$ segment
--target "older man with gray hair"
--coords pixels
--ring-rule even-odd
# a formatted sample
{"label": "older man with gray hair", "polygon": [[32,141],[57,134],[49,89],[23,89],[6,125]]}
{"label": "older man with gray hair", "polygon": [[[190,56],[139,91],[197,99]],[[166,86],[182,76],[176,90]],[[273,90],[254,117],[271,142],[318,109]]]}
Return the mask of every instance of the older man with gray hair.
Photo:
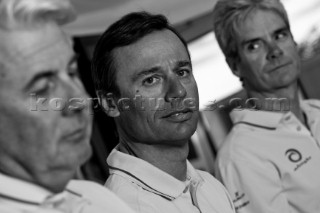
{"label": "older man with gray hair", "polygon": [[77,62],[72,47],[72,40],[62,32],[59,26],[72,20],[75,16],[69,1],[63,0],[0,0],[0,128],[0,213],[33,212],[47,213],[68,212],[96,213],[103,212],[131,212],[128,207],[110,192],[101,186],[93,183],[82,181],[68,181],[75,176],[77,168],[91,156],[90,140],[92,119],[87,108],[82,107],[67,107],[58,111],[50,109],[47,101],[42,105],[46,110],[35,111],[30,109],[31,95],[48,100],[55,98],[66,100],[73,98],[87,98],[87,94],[78,76]]}
{"label": "older man with gray hair", "polygon": [[217,162],[217,174],[226,186],[232,197],[236,208],[239,213],[251,213],[255,212],[264,213],[274,212],[291,213],[312,213],[320,211],[320,172],[319,168],[320,160],[320,102],[316,100],[301,100],[298,94],[298,78],[301,71],[298,49],[291,32],[287,13],[280,0],[218,0],[213,12],[214,32],[228,64],[233,73],[243,82],[243,86],[247,93],[252,105],[247,105],[251,109],[233,110],[230,115],[234,125],[218,155]]}

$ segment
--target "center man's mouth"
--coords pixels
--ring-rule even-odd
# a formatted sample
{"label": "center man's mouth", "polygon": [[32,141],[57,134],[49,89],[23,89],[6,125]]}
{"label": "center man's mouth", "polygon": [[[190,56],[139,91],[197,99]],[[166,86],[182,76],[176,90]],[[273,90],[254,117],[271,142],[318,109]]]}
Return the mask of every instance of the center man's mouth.
{"label": "center man's mouth", "polygon": [[165,119],[176,122],[182,122],[188,120],[192,117],[193,111],[193,110],[186,108],[186,109],[174,111],[162,117]]}

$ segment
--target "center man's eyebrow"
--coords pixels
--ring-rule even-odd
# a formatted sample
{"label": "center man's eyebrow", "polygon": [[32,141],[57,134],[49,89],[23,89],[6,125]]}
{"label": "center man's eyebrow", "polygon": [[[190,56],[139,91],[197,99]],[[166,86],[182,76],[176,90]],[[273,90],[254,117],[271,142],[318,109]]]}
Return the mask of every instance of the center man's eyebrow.
{"label": "center man's eyebrow", "polygon": [[178,68],[184,67],[188,67],[192,68],[192,66],[191,61],[187,60],[182,60],[184,61],[179,61],[177,62],[175,67]]}
{"label": "center man's eyebrow", "polygon": [[[132,82],[134,82],[142,76],[146,76],[151,74],[158,73],[162,72],[162,68],[160,66],[156,66],[149,69],[143,70],[137,74],[132,77]],[[192,68],[192,65],[190,61],[186,60],[182,61],[180,61],[176,62],[175,67],[172,69],[175,71],[181,68],[182,67],[188,67]]]}
{"label": "center man's eyebrow", "polygon": [[175,66],[174,68],[174,72],[176,72],[180,70],[182,69],[180,68],[186,68],[186,67],[191,69],[192,72],[192,66],[191,62],[186,60],[187,61],[178,61]]}

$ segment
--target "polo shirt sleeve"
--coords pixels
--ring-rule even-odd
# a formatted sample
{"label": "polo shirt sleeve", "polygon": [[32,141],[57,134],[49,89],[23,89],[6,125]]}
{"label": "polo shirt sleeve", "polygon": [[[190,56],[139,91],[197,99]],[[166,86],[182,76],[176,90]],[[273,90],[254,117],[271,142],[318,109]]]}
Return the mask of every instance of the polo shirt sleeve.
{"label": "polo shirt sleeve", "polygon": [[290,211],[288,202],[282,190],[280,176],[275,166],[269,162],[263,162],[258,159],[251,161],[240,159],[227,162],[218,162],[216,174],[218,179],[220,179],[226,187],[230,194],[237,213],[289,213]]}

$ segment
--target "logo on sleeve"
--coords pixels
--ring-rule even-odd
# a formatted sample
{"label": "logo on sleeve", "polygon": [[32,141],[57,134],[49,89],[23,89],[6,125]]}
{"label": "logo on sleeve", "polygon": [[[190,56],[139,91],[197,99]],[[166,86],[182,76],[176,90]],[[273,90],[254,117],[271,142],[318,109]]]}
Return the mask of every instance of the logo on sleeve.
{"label": "logo on sleeve", "polygon": [[304,165],[308,163],[311,159],[311,156],[308,157],[304,159],[303,158],[302,154],[297,150],[292,148],[290,149],[288,149],[285,153],[285,155],[291,162],[296,164],[296,168],[295,166],[294,171],[296,171]]}

